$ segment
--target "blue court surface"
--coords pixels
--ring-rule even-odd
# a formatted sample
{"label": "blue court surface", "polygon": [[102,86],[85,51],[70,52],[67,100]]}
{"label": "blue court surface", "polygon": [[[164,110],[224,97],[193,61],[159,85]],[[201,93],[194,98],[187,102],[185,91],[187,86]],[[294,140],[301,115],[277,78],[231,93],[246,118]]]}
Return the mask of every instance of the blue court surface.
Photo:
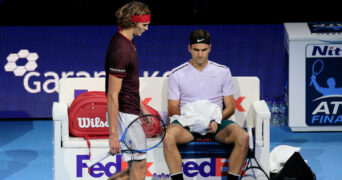
{"label": "blue court surface", "polygon": [[[53,123],[49,120],[44,121],[40,120],[28,121],[30,120],[20,121],[7,121],[1,120],[0,125],[0,180],[20,180],[18,179],[46,180],[53,179]],[[288,145],[301,148],[300,153],[305,160],[307,160],[309,165],[316,174],[318,180],[324,180],[341,179],[342,175],[341,167],[342,161],[342,132],[319,132],[293,133],[287,126],[281,127],[271,127],[271,150],[278,145]]]}

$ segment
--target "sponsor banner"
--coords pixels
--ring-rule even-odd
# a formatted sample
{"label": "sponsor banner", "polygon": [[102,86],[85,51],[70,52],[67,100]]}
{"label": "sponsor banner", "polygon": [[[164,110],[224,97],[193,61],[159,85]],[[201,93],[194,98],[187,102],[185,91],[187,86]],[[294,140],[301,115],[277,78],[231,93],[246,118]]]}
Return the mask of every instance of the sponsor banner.
{"label": "sponsor banner", "polygon": [[[58,84],[60,79],[70,77],[105,77],[104,64],[107,48],[111,37],[118,29],[113,26],[40,26],[10,27],[2,26],[0,32],[0,118],[51,118],[52,103],[58,100]],[[196,29],[207,29],[212,35],[213,50],[208,59],[230,67],[233,76],[259,76],[261,84],[261,99],[265,96],[273,97],[282,95],[284,87],[285,62],[282,39],[283,33],[283,25],[231,25],[213,26],[151,26],[149,31],[145,32],[142,37],[135,37],[134,41],[137,48],[139,61],[139,76],[146,77],[167,76],[172,69],[187,61],[191,58],[187,50],[188,38],[190,32]],[[270,84],[272,84],[272,88],[264,88]]]}
{"label": "sponsor banner", "polygon": [[321,45],[307,45],[306,52],[306,124],[309,126],[342,126],[342,73],[341,69],[342,65],[342,52],[341,54],[342,44],[323,44]]}
{"label": "sponsor banner", "polygon": [[[184,159],[182,164],[183,174],[186,178],[200,178],[206,179],[211,178],[218,178],[220,179],[227,176],[228,168],[229,164],[227,158],[203,158],[199,159]],[[88,168],[86,164],[89,160],[89,155],[76,155],[76,178],[91,178],[95,179],[102,178],[106,178],[110,177],[116,173],[127,168],[128,166],[127,162],[122,161],[121,155],[117,155],[109,161],[100,162],[96,164],[90,169]],[[167,167],[155,165],[161,162],[152,162],[147,161],[147,178],[151,178],[154,175],[164,174],[165,175],[170,175]]]}

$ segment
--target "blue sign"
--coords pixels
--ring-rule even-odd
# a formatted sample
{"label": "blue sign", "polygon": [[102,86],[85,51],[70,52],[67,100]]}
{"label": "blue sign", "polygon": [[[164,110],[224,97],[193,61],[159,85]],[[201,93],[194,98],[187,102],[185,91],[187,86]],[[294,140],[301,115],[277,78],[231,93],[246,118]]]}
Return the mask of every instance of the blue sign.
{"label": "blue sign", "polygon": [[[2,26],[0,32],[0,118],[51,118],[52,103],[58,100],[58,83],[61,78],[74,77],[104,77],[104,61],[111,36],[118,30],[113,26],[42,26],[6,27]],[[187,49],[189,33],[196,29],[205,29],[211,33],[212,50],[209,59],[216,62],[230,67],[233,76],[259,76],[261,84],[261,98],[279,96],[284,94],[285,69],[286,62],[283,41],[283,25],[278,25],[234,25],[172,26],[150,26],[149,31],[145,32],[142,37],[135,37],[134,39],[137,49],[139,61],[139,70],[140,76],[148,77],[155,76],[167,76],[171,69],[189,60],[191,57]]]}
{"label": "blue sign", "polygon": [[306,59],[306,124],[309,126],[327,126],[342,125],[342,73],[341,69],[342,65],[342,52],[341,54],[342,44],[326,44],[324,45],[308,45],[306,53],[307,58]]}
{"label": "blue sign", "polygon": [[312,34],[313,33],[341,33],[342,31],[342,22],[325,22],[327,23],[321,22],[310,22],[312,23],[308,23],[309,28]]}

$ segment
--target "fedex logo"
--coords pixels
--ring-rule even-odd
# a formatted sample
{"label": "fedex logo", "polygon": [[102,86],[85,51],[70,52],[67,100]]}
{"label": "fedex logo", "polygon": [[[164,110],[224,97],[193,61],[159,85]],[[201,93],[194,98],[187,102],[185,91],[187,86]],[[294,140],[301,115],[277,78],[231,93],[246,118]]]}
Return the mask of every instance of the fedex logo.
{"label": "fedex logo", "polygon": [[[118,172],[121,171],[123,165],[121,161],[121,155],[117,155],[116,158],[115,162],[110,162],[105,165],[101,164],[103,163],[98,163],[96,164],[91,168],[89,173],[91,177],[97,178],[101,177],[105,174],[108,178],[109,177]],[[85,168],[86,169],[88,169],[87,165],[86,164],[86,160],[89,160],[89,155],[77,155],[76,160],[76,164],[77,172],[76,177],[83,177],[83,172],[81,171]],[[114,172],[109,171],[111,170],[109,169],[114,168]]]}
{"label": "fedex logo", "polygon": [[[99,178],[105,175],[108,177],[110,177],[116,173],[121,171],[122,169],[126,169],[128,166],[127,162],[122,161],[121,159],[121,155],[116,155],[115,158],[115,162],[109,162],[105,164],[100,163],[100,162],[96,164],[90,168],[89,173],[90,176],[94,178]],[[89,159],[89,155],[77,155],[76,158],[76,177],[84,177],[83,170],[84,169],[89,169],[86,164],[87,163]],[[152,166],[153,162],[147,162],[147,172],[147,176],[152,176],[152,174],[148,169]]]}
{"label": "fedex logo", "polygon": [[229,162],[228,164],[228,159],[224,158],[210,158],[209,161],[205,160],[201,162],[197,162],[190,160],[186,162],[185,163],[183,159],[183,171],[184,175],[190,177],[194,177],[199,175],[203,177],[216,176],[227,176],[228,168]]}
{"label": "fedex logo", "polygon": [[[200,176],[204,177],[217,176],[227,176],[228,168],[229,164],[227,158],[208,158],[210,159],[184,160],[182,164],[184,176],[191,177]],[[115,162],[109,162],[105,164],[99,163],[95,164],[87,173],[83,173],[84,169],[88,170],[87,163],[89,159],[89,155],[77,155],[76,160],[76,177],[79,178],[85,177],[89,172],[89,176],[95,178],[99,178],[104,176],[110,177],[114,174],[121,171],[122,169],[126,169],[128,167],[127,163],[121,160],[121,155],[115,155]],[[149,169],[155,162],[147,162],[147,177],[153,176]],[[158,168],[164,169],[158,165],[154,167]]]}

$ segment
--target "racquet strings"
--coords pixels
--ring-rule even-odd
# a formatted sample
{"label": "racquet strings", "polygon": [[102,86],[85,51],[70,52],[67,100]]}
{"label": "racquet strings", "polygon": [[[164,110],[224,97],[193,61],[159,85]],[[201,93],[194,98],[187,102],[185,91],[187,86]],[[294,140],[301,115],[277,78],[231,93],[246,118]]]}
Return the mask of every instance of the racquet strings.
{"label": "racquet strings", "polygon": [[162,121],[161,120],[161,119],[156,116],[150,115],[144,115],[144,116],[140,118],[141,124],[143,128],[144,132],[147,138],[148,137],[162,137],[163,129],[164,126]]}
{"label": "racquet strings", "polygon": [[126,133],[124,137],[123,142],[128,149],[134,151],[138,151],[143,150],[147,148],[146,143],[146,137],[142,127],[141,121],[137,120],[134,120],[129,126],[126,130]]}
{"label": "racquet strings", "polygon": [[324,62],[320,59],[318,59],[313,63],[312,68],[312,72],[314,75],[318,75],[322,71],[324,67]]}
{"label": "racquet strings", "polygon": [[166,128],[164,125],[164,124],[160,118],[156,116],[152,115],[144,115],[140,120],[141,123],[146,137],[150,137],[151,138],[147,138],[146,145],[147,145],[147,149],[150,149],[155,147],[159,145],[163,140],[165,134]]}
{"label": "racquet strings", "polygon": [[[165,131],[163,124],[159,118],[155,116],[151,115],[145,115],[139,118],[138,118],[131,123],[127,129],[127,131],[123,140],[123,142],[128,149],[132,151],[139,151],[143,152],[155,147],[159,145],[163,139]],[[148,137],[152,137],[153,135],[153,138],[146,138]],[[149,134],[149,133],[153,133],[154,134]]]}

